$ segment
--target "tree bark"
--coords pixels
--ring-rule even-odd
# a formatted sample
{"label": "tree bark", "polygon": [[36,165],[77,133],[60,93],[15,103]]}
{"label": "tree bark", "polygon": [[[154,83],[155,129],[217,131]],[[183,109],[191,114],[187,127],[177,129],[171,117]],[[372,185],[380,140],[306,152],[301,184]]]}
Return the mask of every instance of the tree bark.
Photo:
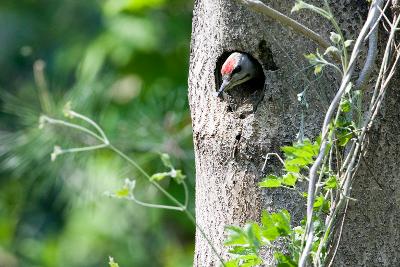
{"label": "tree bark", "polygon": [[[224,227],[228,225],[242,225],[246,222],[259,220],[261,210],[266,209],[270,211],[285,208],[291,212],[294,226],[303,218],[305,210],[305,200],[291,191],[278,189],[270,190],[260,190],[257,185],[264,174],[260,171],[264,162],[263,156],[269,152],[280,152],[280,147],[294,142],[300,126],[302,108],[297,101],[297,94],[307,88],[308,109],[304,111],[305,119],[305,135],[311,139],[319,134],[324,112],[337,88],[337,76],[328,70],[316,81],[303,55],[317,51],[314,43],[262,15],[243,7],[240,1],[224,0],[196,0],[194,10],[189,78],[189,100],[192,118],[196,161],[196,219],[223,258],[227,258],[227,249],[222,245],[225,238]],[[366,160],[370,166],[362,163],[353,191],[358,201],[350,204],[341,244],[338,250],[336,266],[388,266],[399,261],[400,219],[400,180],[396,179],[399,173],[396,154],[400,148],[397,105],[400,98],[399,93],[393,90],[388,96],[387,107],[378,128],[371,138],[372,145]],[[264,85],[244,84],[222,98],[212,96],[219,86],[219,68],[228,54],[233,51],[242,51],[250,54],[262,65],[265,77]],[[333,0],[331,5],[348,39],[355,39],[368,9],[366,1]],[[218,259],[203,236],[197,230],[194,266],[219,266]],[[326,20],[310,12],[302,12],[291,16],[328,39],[332,28]],[[294,2],[290,0],[265,1],[265,3],[285,14],[289,14]],[[281,168],[278,161],[272,159],[266,173],[278,172]],[[273,263],[272,255],[266,254],[266,263]],[[316,5],[322,6],[322,1],[309,1]],[[380,235],[373,236],[374,231]]]}

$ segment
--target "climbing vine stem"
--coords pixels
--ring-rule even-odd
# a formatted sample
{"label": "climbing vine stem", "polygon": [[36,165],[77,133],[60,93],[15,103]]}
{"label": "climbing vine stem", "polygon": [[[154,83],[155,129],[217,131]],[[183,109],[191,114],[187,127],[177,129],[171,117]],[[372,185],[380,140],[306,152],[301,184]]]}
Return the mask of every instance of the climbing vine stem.
{"label": "climbing vine stem", "polygon": [[[122,188],[114,192],[105,192],[108,196],[132,201],[141,206],[149,208],[154,208],[179,211],[184,213],[188,218],[196,227],[209,244],[212,250],[218,258],[222,266],[226,266],[224,261],[211,241],[200,225],[197,224],[195,218],[188,209],[189,191],[185,179],[185,175],[182,174],[181,170],[176,170],[173,166],[167,154],[161,154],[162,163],[171,171],[150,175],[134,160],[112,144],[109,140],[104,131],[98,124],[91,119],[71,109],[70,103],[67,103],[64,109],[64,115],[69,119],[77,118],[87,123],[94,128],[95,131],[89,128],[76,123],[50,117],[46,115],[42,115],[39,120],[39,128],[43,128],[47,125],[52,125],[70,128],[74,129],[90,136],[100,142],[100,144],[88,146],[72,148],[62,148],[55,145],[51,158],[53,162],[57,157],[64,154],[84,152],[102,149],[109,149],[119,156],[129,164],[135,168],[154,186],[175,205],[168,205],[149,203],[138,200],[134,193],[136,183],[135,180],[125,179],[125,183]],[[182,186],[184,191],[184,203],[182,203],[161,186],[158,182],[167,177],[171,177],[176,182]]]}
{"label": "climbing vine stem", "polygon": [[[322,55],[318,52],[306,55],[306,58],[314,68],[314,74],[322,73],[325,68],[335,67],[325,56],[339,54],[341,59],[340,85],[326,112],[320,134],[313,142],[306,138],[301,138],[291,146],[282,147],[283,158],[276,152],[268,153],[263,168],[263,172],[271,155],[278,157],[283,165],[281,173],[268,175],[259,183],[260,187],[272,190],[276,187],[297,189],[298,182],[308,183],[308,191],[301,194],[307,199],[306,217],[300,225],[287,229],[282,226],[290,222],[290,214],[284,210],[277,213],[263,214],[260,224],[251,223],[242,228],[228,228],[231,234],[226,245],[232,247],[231,253],[235,255],[231,266],[254,266],[264,261],[255,253],[249,252],[246,248],[257,249],[261,244],[271,247],[275,252],[274,256],[278,266],[324,266],[332,264],[340,241],[348,203],[357,200],[351,197],[351,188],[358,168],[367,151],[367,137],[379,111],[389,84],[396,70],[400,56],[400,46],[394,42],[400,19],[395,15],[389,24],[388,35],[382,59],[379,63],[380,69],[374,78],[376,84],[370,85],[373,92],[372,97],[366,99],[367,95],[362,92],[368,85],[377,54],[377,34],[379,21],[386,16],[382,13],[388,5],[383,8],[384,0],[372,0],[367,18],[355,41],[346,39],[332,13],[327,1],[324,0],[324,7],[317,7],[302,1],[297,1],[291,12],[296,12],[306,9],[325,17],[331,23],[334,30],[330,37],[331,44]],[[368,51],[364,66],[359,62],[361,51],[368,39]],[[273,245],[276,240],[285,241],[288,253],[282,253],[281,247]],[[362,68],[354,84],[356,63]],[[268,231],[282,231],[276,237]],[[285,224],[280,220],[281,216],[286,218]]]}

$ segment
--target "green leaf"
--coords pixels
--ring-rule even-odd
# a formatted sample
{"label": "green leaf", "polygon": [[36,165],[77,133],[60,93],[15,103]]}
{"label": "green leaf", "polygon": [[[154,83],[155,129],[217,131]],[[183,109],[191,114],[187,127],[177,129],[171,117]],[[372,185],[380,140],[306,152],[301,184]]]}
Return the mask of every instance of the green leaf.
{"label": "green leaf", "polygon": [[316,234],[317,233],[324,230],[325,225],[324,222],[323,222],[321,217],[317,216],[313,216],[312,220],[313,222],[313,226],[315,230]]}
{"label": "green leaf", "polygon": [[351,109],[351,102],[347,99],[343,100],[340,104],[340,108],[342,112],[346,113],[350,111]]}
{"label": "green leaf", "polygon": [[307,145],[306,146],[304,142],[304,145],[299,146],[293,153],[293,155],[297,157],[305,160],[309,162],[310,163],[312,163],[312,158],[316,156],[317,156],[311,144]]}
{"label": "green leaf", "polygon": [[335,44],[339,44],[341,40],[341,36],[338,34],[334,32],[331,32],[330,35],[330,40]]}
{"label": "green leaf", "polygon": [[122,198],[128,197],[130,194],[130,190],[128,188],[124,187],[121,189],[120,189],[115,192],[115,196]]}
{"label": "green leaf", "polygon": [[281,148],[281,149],[284,153],[288,155],[292,154],[297,150],[296,147],[292,146],[284,146],[282,147]]}
{"label": "green leaf", "polygon": [[295,185],[297,181],[297,176],[296,176],[291,173],[288,173],[283,176],[283,178],[282,183],[288,186],[295,186]]}
{"label": "green leaf", "polygon": [[296,261],[289,256],[285,255],[284,254],[279,252],[275,252],[274,255],[274,257],[277,261],[277,267],[297,267],[298,265]]}
{"label": "green leaf", "polygon": [[285,146],[281,148],[285,155],[285,160],[284,165],[286,171],[295,174],[299,173],[302,168],[305,168],[310,165],[314,162],[314,157],[318,156],[319,148],[320,144],[319,144],[318,140],[313,143],[308,139],[306,139],[301,142],[294,143],[293,146]]}
{"label": "green leaf", "polygon": [[135,180],[131,180],[127,178],[124,182],[124,186],[120,189],[115,192],[114,195],[117,197],[123,198],[127,197],[131,194],[135,187],[136,183],[136,181]]}
{"label": "green leaf", "polygon": [[336,127],[335,131],[336,137],[338,140],[338,145],[341,146],[345,146],[348,142],[350,140],[354,137],[355,126],[351,120],[348,117],[344,116],[340,116],[338,120],[337,119]]}
{"label": "green leaf", "polygon": [[261,237],[261,231],[260,226],[256,223],[249,223],[251,224],[246,224],[245,229],[246,233],[249,243],[251,246],[257,248],[255,249],[259,249],[262,244]]}
{"label": "green leaf", "polygon": [[271,216],[275,223],[276,228],[277,227],[279,232],[281,236],[286,236],[290,235],[291,232],[290,221],[291,220],[289,212],[286,210],[281,210],[281,211],[276,213],[272,213]]}
{"label": "green leaf", "polygon": [[266,211],[264,210],[262,211],[261,222],[264,227],[268,227],[270,225],[271,219],[271,215]]}
{"label": "green leaf", "polygon": [[114,262],[114,261],[113,257],[109,256],[109,267],[119,267],[118,263]]}
{"label": "green leaf", "polygon": [[237,259],[234,259],[230,260],[224,263],[226,267],[239,267],[238,262],[238,260]]}
{"label": "green leaf", "polygon": [[183,174],[181,170],[171,170],[170,175],[175,181],[176,183],[181,184],[186,177],[187,176]]}
{"label": "green leaf", "polygon": [[318,209],[319,208],[323,205],[324,201],[324,197],[322,196],[323,195],[319,196],[315,199],[313,207],[314,209]]}
{"label": "green leaf", "polygon": [[161,153],[161,155],[160,155],[163,165],[168,168],[173,169],[173,164],[172,166],[171,160],[169,155],[165,153]]}
{"label": "green leaf", "polygon": [[225,228],[228,232],[228,238],[224,243],[225,246],[244,245],[248,245],[249,244],[245,233],[240,227],[234,226],[226,226]]}
{"label": "green leaf", "polygon": [[325,212],[323,213],[328,214],[330,210],[331,205],[331,201],[324,201],[322,208],[322,212]]}
{"label": "green leaf", "polygon": [[241,264],[238,266],[245,267],[251,267],[259,265],[263,263],[263,261],[258,255],[254,254],[250,254],[248,255],[244,255],[237,258],[241,261]]}
{"label": "green leaf", "polygon": [[330,205],[330,201],[325,200],[323,196],[321,195],[315,199],[314,206],[313,205],[314,210],[319,210],[325,213],[329,212]]}
{"label": "green leaf", "polygon": [[344,43],[345,47],[348,47],[352,45],[350,44],[352,44],[354,40],[346,40]]}
{"label": "green leaf", "polygon": [[[300,158],[293,158],[295,159],[287,160],[285,162],[285,169],[289,172],[295,173],[299,173],[300,169],[306,167],[314,161],[312,159]],[[297,171],[296,169],[297,167]]]}
{"label": "green leaf", "polygon": [[325,65],[323,64],[318,64],[316,65],[315,65],[314,69],[314,73],[315,75],[321,72],[323,68]]}
{"label": "green leaf", "polygon": [[231,247],[228,252],[231,254],[242,255],[248,255],[254,253],[253,249],[251,248],[246,244],[244,245],[237,245],[231,246]]}
{"label": "green leaf", "polygon": [[291,10],[291,14],[292,13],[302,10],[300,9],[305,9],[306,7],[304,2],[302,1],[297,1],[294,6]]}
{"label": "green leaf", "polygon": [[330,13],[323,9],[310,4],[308,4],[302,1],[296,1],[295,5],[294,6],[291,11],[292,13],[303,9],[308,9],[328,19],[332,19],[332,15]]}
{"label": "green leaf", "polygon": [[290,158],[294,158],[294,156],[298,157],[307,158],[311,158],[317,155],[318,154],[319,146],[318,139],[313,145],[309,139],[304,139],[303,142],[297,142],[292,145],[294,146],[286,146],[281,149],[284,151],[286,157]]}
{"label": "green leaf", "polygon": [[295,240],[298,241],[302,242],[303,234],[304,236],[305,231],[304,227],[300,226],[296,226],[298,227],[294,227],[293,230]]}
{"label": "green leaf", "polygon": [[287,161],[286,163],[289,165],[295,165],[301,167],[307,166],[308,165],[312,163],[312,159],[308,158],[298,157]]}
{"label": "green leaf", "polygon": [[116,13],[127,11],[130,12],[139,12],[145,9],[152,8],[156,8],[161,6],[165,4],[166,0],[127,0],[121,1],[111,0],[107,0],[109,1],[105,1],[104,6],[105,11],[107,14],[114,15],[114,17]]}
{"label": "green leaf", "polygon": [[[243,229],[239,227],[235,226],[229,226],[224,228],[228,231],[228,237],[224,244],[224,245],[228,246],[232,246],[228,253],[239,255],[250,255],[254,254],[259,250],[261,246],[265,245],[265,238],[263,242],[263,240],[260,226],[256,223],[247,223]],[[243,260],[241,261],[246,260],[247,263],[252,263],[251,258],[243,257],[239,257]],[[245,266],[244,264],[239,266]],[[247,266],[252,266],[251,264]]]}
{"label": "green leaf", "polygon": [[336,189],[338,185],[338,182],[336,176],[333,176],[333,175],[329,177],[325,184],[324,188],[328,190],[331,189]]}
{"label": "green leaf", "polygon": [[263,237],[270,241],[273,241],[277,239],[280,235],[280,234],[273,220],[272,216],[268,212],[264,211],[263,210],[261,219],[263,227],[262,233]]}
{"label": "green leaf", "polygon": [[252,254],[244,255],[237,257],[227,262],[225,262],[225,266],[230,267],[251,267],[259,265],[263,263],[262,259],[257,255],[253,253]]}
{"label": "green leaf", "polygon": [[311,53],[309,54],[304,55],[307,60],[308,60],[311,65],[315,65],[319,62],[318,58],[315,54]]}
{"label": "green leaf", "polygon": [[264,236],[267,240],[272,241],[276,240],[278,237],[287,236],[291,233],[290,220],[290,215],[287,210],[282,210],[282,211],[274,213],[269,214],[268,212],[264,211],[262,213],[261,221],[263,227],[262,232],[263,238]]}
{"label": "green leaf", "polygon": [[350,132],[344,135],[342,135],[338,138],[339,140],[338,145],[343,147],[347,145],[348,142],[353,138],[354,134]]}
{"label": "green leaf", "polygon": [[338,48],[334,46],[329,46],[331,47],[328,47],[324,53],[324,55],[326,55],[330,53],[332,54],[339,53],[339,49]]}
{"label": "green leaf", "polygon": [[285,169],[287,172],[298,173],[300,172],[300,167],[296,165],[291,165],[286,162],[285,161],[285,166],[284,164]]}
{"label": "green leaf", "polygon": [[273,188],[280,187],[282,182],[280,178],[274,175],[268,175],[265,179],[258,184],[261,188]]}
{"label": "green leaf", "polygon": [[165,172],[161,173],[157,173],[153,174],[150,178],[150,181],[160,181],[170,176],[170,172]]}

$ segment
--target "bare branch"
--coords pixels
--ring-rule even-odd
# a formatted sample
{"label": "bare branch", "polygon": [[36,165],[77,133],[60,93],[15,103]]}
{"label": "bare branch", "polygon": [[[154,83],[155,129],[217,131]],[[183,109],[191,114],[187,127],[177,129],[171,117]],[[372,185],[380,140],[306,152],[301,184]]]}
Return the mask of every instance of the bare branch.
{"label": "bare branch", "polygon": [[383,14],[381,10],[382,4],[383,6],[383,1],[381,1],[377,4],[380,11],[381,11],[381,15],[379,15],[377,11],[373,20],[376,21],[371,27],[370,26],[371,30],[369,37],[368,52],[367,57],[362,70],[357,81],[356,82],[356,89],[358,89],[362,90],[366,85],[370,76],[372,71],[373,65],[375,62],[377,54],[377,44],[378,32],[379,26],[377,26],[379,19]]}
{"label": "bare branch", "polygon": [[[313,41],[325,50],[332,45],[317,33],[308,28],[304,25],[272,8],[258,0],[241,0],[242,3],[253,10],[261,13],[277,21],[286,27],[290,28],[295,32],[304,36]],[[336,61],[340,62],[340,58],[338,54],[334,53],[333,57]]]}

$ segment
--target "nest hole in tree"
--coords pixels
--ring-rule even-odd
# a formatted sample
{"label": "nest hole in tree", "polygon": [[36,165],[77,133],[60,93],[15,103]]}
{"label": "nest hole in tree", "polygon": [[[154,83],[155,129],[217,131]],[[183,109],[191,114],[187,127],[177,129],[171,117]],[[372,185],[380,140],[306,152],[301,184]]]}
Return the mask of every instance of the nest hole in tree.
{"label": "nest hole in tree", "polygon": [[216,90],[218,90],[222,83],[222,79],[220,71],[224,63],[231,53],[235,52],[246,53],[256,66],[258,74],[256,78],[248,81],[233,88],[227,92],[224,92],[224,95],[228,95],[228,112],[236,111],[245,103],[252,103],[252,110],[249,112],[241,112],[240,118],[244,119],[248,114],[256,111],[258,105],[262,100],[264,95],[265,73],[267,71],[274,71],[278,69],[273,59],[272,51],[267,45],[266,41],[264,40],[259,42],[257,54],[257,59],[250,54],[240,50],[227,51],[221,54],[217,61],[215,72],[215,76]]}
{"label": "nest hole in tree", "polygon": [[[235,91],[240,92],[244,95],[248,96],[258,90],[262,90],[264,85],[265,77],[261,64],[254,57],[247,53],[246,53],[255,65],[256,65],[257,69],[257,77],[242,84],[235,87],[228,91],[229,94]],[[236,50],[232,51],[225,52],[218,58],[217,62],[217,66],[215,71],[216,85],[216,89],[218,90],[222,83],[222,79],[220,71],[223,64],[229,56],[231,54],[235,52],[245,53],[241,51]]]}

